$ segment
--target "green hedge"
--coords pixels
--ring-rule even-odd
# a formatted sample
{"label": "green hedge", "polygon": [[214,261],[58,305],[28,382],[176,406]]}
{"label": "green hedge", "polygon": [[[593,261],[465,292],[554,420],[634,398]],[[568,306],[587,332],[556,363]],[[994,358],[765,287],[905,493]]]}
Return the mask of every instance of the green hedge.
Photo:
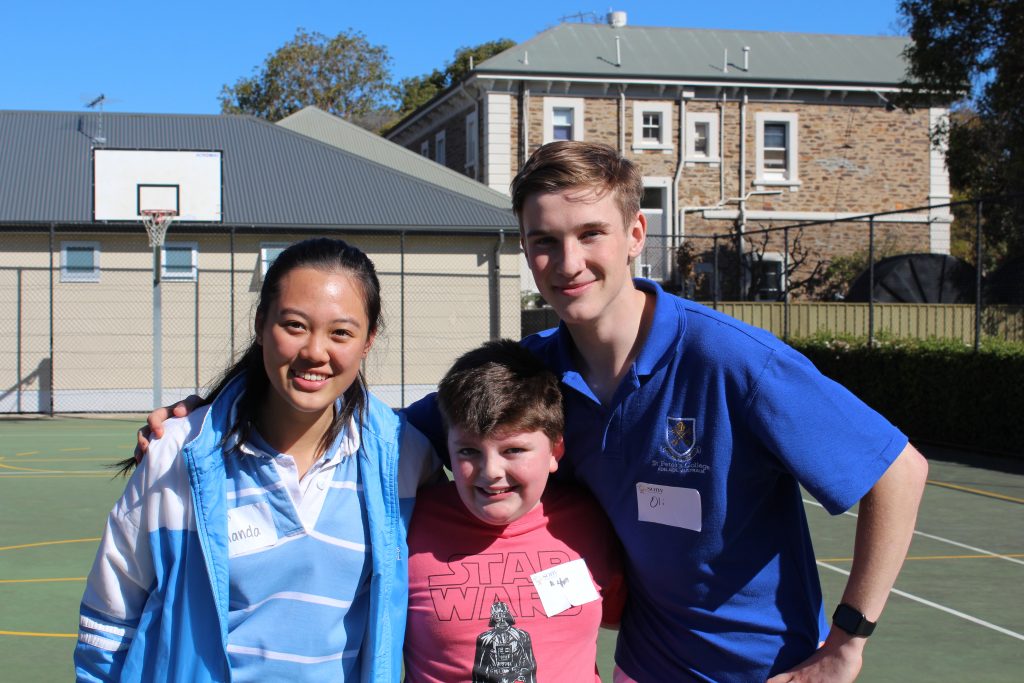
{"label": "green hedge", "polygon": [[993,452],[1024,454],[1024,344],[987,340],[978,352],[960,342],[948,340],[879,339],[871,349],[863,339],[820,337],[791,340],[792,345],[811,359],[822,372],[845,386],[913,438]]}

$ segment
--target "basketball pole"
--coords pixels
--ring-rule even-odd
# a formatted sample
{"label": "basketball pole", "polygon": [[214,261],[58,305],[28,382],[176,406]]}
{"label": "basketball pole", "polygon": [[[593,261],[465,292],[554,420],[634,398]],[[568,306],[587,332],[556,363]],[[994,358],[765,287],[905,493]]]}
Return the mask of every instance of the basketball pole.
{"label": "basketball pole", "polygon": [[153,245],[153,309],[152,322],[153,344],[153,407],[159,407],[163,405],[162,392],[162,305],[160,271],[160,245]]}

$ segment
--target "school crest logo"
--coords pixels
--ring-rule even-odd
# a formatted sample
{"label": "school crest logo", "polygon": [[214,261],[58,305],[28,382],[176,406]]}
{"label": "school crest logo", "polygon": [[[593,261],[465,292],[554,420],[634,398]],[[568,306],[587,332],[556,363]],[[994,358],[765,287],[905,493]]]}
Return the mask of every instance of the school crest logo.
{"label": "school crest logo", "polygon": [[680,462],[689,462],[694,456],[695,436],[695,418],[682,418],[666,417],[666,454],[673,459]]}

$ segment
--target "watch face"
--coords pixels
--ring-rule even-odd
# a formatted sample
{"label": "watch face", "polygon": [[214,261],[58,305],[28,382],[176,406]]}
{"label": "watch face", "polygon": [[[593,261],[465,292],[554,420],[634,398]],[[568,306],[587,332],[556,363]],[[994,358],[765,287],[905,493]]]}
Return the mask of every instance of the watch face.
{"label": "watch face", "polygon": [[875,627],[875,623],[868,621],[864,615],[849,605],[841,603],[837,608],[833,616],[833,623],[840,628],[850,634],[856,636],[866,637],[871,634]]}

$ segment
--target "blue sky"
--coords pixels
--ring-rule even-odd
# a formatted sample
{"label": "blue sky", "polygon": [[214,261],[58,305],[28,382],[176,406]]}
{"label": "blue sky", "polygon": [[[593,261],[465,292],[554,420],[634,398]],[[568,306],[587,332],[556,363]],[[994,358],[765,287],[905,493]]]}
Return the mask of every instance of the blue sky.
{"label": "blue sky", "polygon": [[[395,79],[425,73],[448,62],[457,48],[506,36],[520,43],[574,13],[606,14],[610,6],[593,4],[593,0],[512,0],[507,2],[432,0],[345,0],[203,1],[43,0],[33,3],[5,0],[0,15],[0,109],[77,110],[102,92],[107,98],[105,111],[218,114],[220,88],[250,74],[270,53],[294,36],[297,26],[330,35],[349,28],[363,32],[371,42],[388,47]],[[612,7],[626,12],[632,25],[874,35],[900,35],[897,0],[793,2],[674,0],[640,2],[623,0]]]}

